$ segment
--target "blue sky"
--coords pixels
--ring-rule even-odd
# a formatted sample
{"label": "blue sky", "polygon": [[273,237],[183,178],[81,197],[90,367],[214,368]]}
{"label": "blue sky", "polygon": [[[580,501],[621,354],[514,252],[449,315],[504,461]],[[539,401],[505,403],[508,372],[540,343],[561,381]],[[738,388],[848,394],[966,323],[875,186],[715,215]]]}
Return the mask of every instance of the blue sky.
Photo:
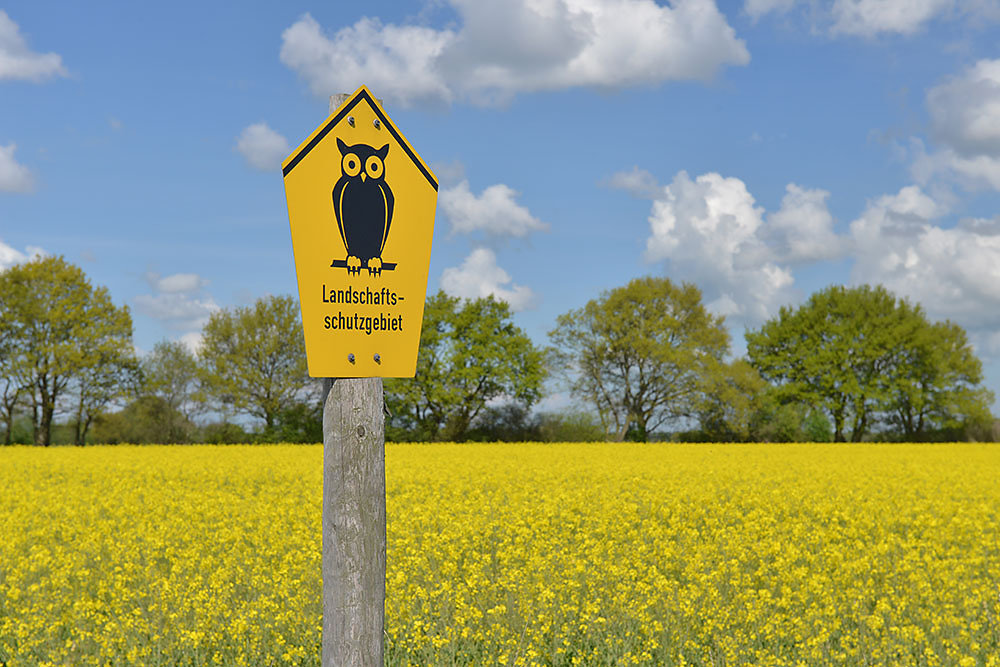
{"label": "blue sky", "polygon": [[995,0],[748,0],[744,2],[619,0],[434,0],[424,3],[139,3],[15,2],[0,9],[0,269],[39,253],[63,254],[132,310],[138,349],[147,350],[164,337],[197,345],[197,333],[213,309],[247,304],[265,294],[294,294],[297,287],[279,162],[327,116],[329,96],[366,84],[441,181],[428,288],[468,297],[491,293],[512,303],[517,323],[542,345],[557,316],[634,277],[652,274],[698,283],[713,311],[727,316],[736,354],[743,351],[743,331],[829,284],[880,283],[922,305],[933,319],[949,318],[966,327],[986,367],[988,385],[1000,395],[1000,3]]}

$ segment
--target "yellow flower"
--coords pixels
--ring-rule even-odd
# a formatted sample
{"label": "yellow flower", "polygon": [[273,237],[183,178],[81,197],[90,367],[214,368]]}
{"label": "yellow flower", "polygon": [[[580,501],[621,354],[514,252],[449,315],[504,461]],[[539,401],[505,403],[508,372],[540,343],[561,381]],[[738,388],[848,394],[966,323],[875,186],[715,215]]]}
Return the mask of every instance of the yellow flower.
{"label": "yellow flower", "polygon": [[[841,665],[919,655],[928,664],[1000,667],[994,652],[1000,570],[994,547],[1000,526],[1000,448],[986,444],[910,445],[447,444],[386,446],[387,509],[386,648],[392,664],[697,665]],[[321,626],[321,542],[322,452],[320,447],[121,447],[1,448],[0,456],[0,661],[11,667],[44,664],[170,664],[317,665]]]}

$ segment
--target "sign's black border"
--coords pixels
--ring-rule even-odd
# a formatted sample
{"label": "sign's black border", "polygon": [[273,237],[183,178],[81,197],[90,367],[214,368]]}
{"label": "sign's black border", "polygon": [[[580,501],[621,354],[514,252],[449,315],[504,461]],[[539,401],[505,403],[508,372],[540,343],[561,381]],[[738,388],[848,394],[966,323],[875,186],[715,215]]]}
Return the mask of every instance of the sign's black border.
{"label": "sign's black border", "polygon": [[354,96],[309,142],[283,169],[283,176],[287,176],[296,165],[362,100],[366,100],[380,120],[383,126],[387,128],[392,135],[425,177],[434,190],[438,191],[438,183],[417,157],[399,134],[395,127],[387,118],[366,90],[362,89],[359,93]]}

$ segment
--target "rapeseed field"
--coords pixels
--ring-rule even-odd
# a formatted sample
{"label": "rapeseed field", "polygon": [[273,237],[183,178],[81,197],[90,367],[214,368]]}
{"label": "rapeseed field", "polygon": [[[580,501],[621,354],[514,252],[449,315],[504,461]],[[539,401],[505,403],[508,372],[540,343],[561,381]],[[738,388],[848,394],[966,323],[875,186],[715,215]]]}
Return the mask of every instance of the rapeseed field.
{"label": "rapeseed field", "polygon": [[[967,445],[391,444],[387,446],[388,557],[385,661],[391,665],[887,665],[1000,666],[1000,445]],[[318,665],[321,619],[320,546],[321,448],[315,446],[0,448],[0,665]]]}

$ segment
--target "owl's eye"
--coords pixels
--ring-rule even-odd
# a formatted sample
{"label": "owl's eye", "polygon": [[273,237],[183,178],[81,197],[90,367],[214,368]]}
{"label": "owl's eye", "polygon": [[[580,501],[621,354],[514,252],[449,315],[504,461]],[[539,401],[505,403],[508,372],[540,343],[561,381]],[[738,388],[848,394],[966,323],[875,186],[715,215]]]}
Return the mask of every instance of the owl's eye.
{"label": "owl's eye", "polygon": [[343,157],[342,167],[345,174],[350,177],[355,177],[360,173],[361,167],[361,162],[357,155],[353,153],[349,153]]}
{"label": "owl's eye", "polygon": [[376,155],[372,155],[366,160],[365,167],[366,172],[370,178],[380,178],[383,174],[384,165],[381,159]]}

